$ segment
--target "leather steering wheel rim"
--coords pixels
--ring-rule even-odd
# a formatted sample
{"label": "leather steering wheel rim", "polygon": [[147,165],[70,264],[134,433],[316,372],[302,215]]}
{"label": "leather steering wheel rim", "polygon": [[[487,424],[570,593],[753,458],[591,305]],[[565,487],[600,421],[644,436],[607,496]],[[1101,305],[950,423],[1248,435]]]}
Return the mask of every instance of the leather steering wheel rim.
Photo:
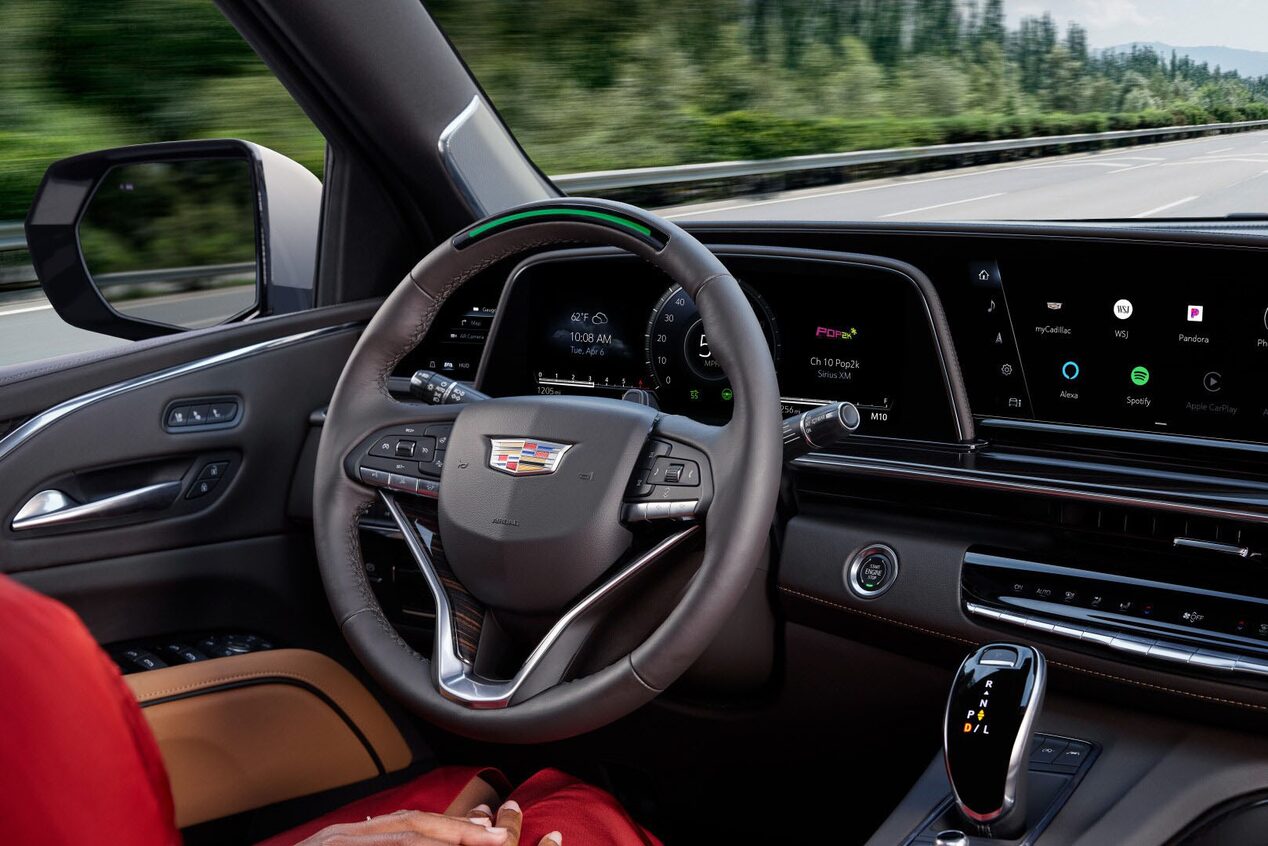
{"label": "leather steering wheel rim", "polygon": [[[661,693],[700,656],[738,603],[764,551],[778,493],[782,461],[781,426],[775,369],[759,325],[743,290],[718,259],[695,238],[672,223],[633,206],[604,200],[572,199],[531,203],[478,222],[435,248],[397,286],[367,326],[343,370],[329,406],[317,456],[314,487],[316,549],[324,586],[340,629],[357,658],[384,688],[417,714],[447,730],[491,742],[535,743],[565,738],[593,730],[626,715]],[[422,340],[446,299],[473,276],[497,263],[544,247],[611,246],[636,254],[677,281],[697,303],[715,357],[734,387],[732,420],[722,428],[674,418],[689,436],[711,430],[714,495],[705,524],[703,560],[677,605],[644,642],[625,657],[592,674],[553,686],[522,702],[499,710],[475,710],[445,697],[438,688],[430,661],[407,644],[386,617],[367,580],[360,549],[357,523],[376,501],[376,491],[349,476],[344,467],[353,450],[376,430],[402,421],[425,422],[444,408],[399,402],[390,395],[386,382],[396,365]],[[451,483],[447,467],[441,489]]]}

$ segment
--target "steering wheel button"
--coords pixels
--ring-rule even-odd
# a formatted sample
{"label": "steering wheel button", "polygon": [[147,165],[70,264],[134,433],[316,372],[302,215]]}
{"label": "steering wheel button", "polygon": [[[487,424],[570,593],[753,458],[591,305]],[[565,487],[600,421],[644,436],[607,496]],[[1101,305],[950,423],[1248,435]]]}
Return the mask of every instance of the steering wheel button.
{"label": "steering wheel button", "polygon": [[427,427],[424,431],[425,435],[435,439],[435,449],[440,450],[446,449],[452,429],[452,425],[433,425]]}
{"label": "steering wheel button", "polygon": [[373,468],[362,466],[359,471],[362,481],[368,484],[376,486],[387,486],[390,474],[384,471]]}
{"label": "steering wheel button", "polygon": [[673,502],[663,501],[653,501],[645,504],[647,519],[651,520],[667,518],[671,516]]}
{"label": "steering wheel button", "polygon": [[388,485],[393,489],[408,493],[418,493],[419,480],[412,477],[394,473],[389,475]]}
{"label": "steering wheel button", "polygon": [[417,490],[416,492],[420,495],[432,498],[438,498],[440,489],[440,481],[425,479],[416,480]]}
{"label": "steering wheel button", "polygon": [[658,458],[669,454],[671,450],[670,444],[664,442],[652,440],[648,442],[644,447],[639,460],[640,466],[649,468],[653,466]]}
{"label": "steering wheel button", "polygon": [[654,485],[663,484],[675,484],[678,482],[669,480],[669,476],[673,467],[676,463],[681,468],[681,464],[662,457],[657,459],[648,474],[647,482]]}
{"label": "steering wheel button", "polygon": [[685,459],[682,463],[683,468],[678,484],[688,486],[700,486],[700,471],[697,462]]}
{"label": "steering wheel button", "polygon": [[413,457],[418,443],[417,441],[409,439],[398,439],[395,446],[395,457]]}
{"label": "steering wheel button", "polygon": [[639,522],[647,520],[647,507],[648,503],[627,503],[623,503],[622,516],[626,522]]}
{"label": "steering wheel button", "polygon": [[689,500],[685,501],[676,501],[669,503],[670,507],[670,517],[677,518],[689,517],[694,516],[698,505],[698,500]]}
{"label": "steering wheel button", "polygon": [[395,438],[380,438],[370,450],[370,455],[381,457],[395,457],[395,446],[396,448]]}

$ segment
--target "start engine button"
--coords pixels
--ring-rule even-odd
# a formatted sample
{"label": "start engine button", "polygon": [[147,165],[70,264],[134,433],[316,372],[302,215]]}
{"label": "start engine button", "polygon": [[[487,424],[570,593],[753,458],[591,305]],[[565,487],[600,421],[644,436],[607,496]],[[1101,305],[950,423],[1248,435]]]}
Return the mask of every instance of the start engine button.
{"label": "start engine button", "polygon": [[845,582],[848,589],[857,596],[867,599],[876,598],[888,590],[896,580],[898,573],[898,557],[892,548],[882,544],[872,544],[860,550],[853,555],[847,564],[845,572]]}

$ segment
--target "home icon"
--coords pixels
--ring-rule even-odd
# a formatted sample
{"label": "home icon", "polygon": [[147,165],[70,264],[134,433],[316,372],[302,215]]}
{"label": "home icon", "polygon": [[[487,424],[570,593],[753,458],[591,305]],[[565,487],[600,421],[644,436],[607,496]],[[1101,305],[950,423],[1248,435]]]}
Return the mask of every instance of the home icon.
{"label": "home icon", "polygon": [[979,280],[984,281],[990,281],[990,273],[984,269],[979,272],[978,276]]}

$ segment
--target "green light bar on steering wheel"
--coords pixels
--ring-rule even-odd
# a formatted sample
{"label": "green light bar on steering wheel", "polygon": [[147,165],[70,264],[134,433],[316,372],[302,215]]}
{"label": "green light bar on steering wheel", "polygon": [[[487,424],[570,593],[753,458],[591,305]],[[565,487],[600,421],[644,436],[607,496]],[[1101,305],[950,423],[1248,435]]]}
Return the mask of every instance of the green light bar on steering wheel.
{"label": "green light bar on steering wheel", "polygon": [[567,205],[553,205],[512,212],[487,219],[477,223],[455,236],[452,243],[456,249],[461,249],[477,240],[507,229],[536,222],[551,221],[577,220],[616,229],[644,241],[659,250],[665,246],[668,238],[641,222],[610,211]]}

